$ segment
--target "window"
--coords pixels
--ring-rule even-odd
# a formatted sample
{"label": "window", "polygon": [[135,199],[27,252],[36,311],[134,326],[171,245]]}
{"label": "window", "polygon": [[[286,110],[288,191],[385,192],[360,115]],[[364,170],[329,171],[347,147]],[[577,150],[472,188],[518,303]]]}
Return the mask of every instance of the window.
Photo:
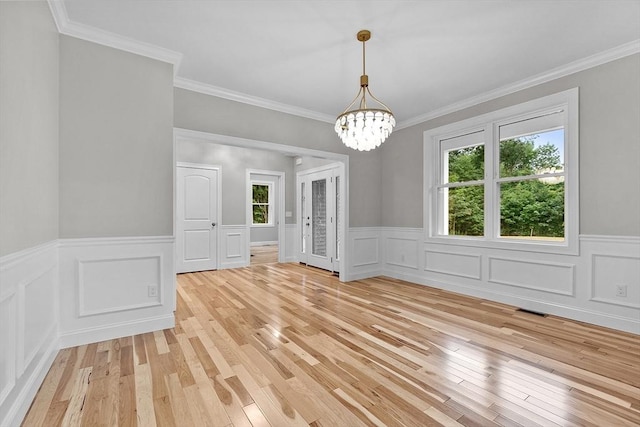
{"label": "window", "polygon": [[567,252],[577,252],[578,216],[578,147],[577,126],[578,90],[567,91],[433,130],[425,133],[425,163],[433,172],[425,174],[427,187],[432,196],[425,196],[425,222],[428,226],[427,238],[447,243],[519,249]]}
{"label": "window", "polygon": [[252,181],[252,211],[253,225],[273,225],[273,220],[272,216],[274,211],[273,206],[273,183],[269,182],[264,182]]}

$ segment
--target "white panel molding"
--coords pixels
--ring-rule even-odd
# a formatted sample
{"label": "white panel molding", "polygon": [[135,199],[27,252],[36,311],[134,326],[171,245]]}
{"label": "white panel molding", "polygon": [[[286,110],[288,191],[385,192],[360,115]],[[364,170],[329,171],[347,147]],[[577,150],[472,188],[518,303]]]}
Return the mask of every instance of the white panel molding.
{"label": "white panel molding", "polygon": [[[78,296],[79,317],[133,310],[162,305],[164,292],[160,284],[166,282],[162,276],[162,266],[165,261],[161,253],[157,254],[141,256],[125,257],[99,258],[77,258]],[[120,304],[109,307],[104,307],[100,309],[91,309],[86,307],[86,299],[91,296],[91,292],[87,287],[91,285],[91,279],[87,280],[87,272],[93,264],[107,264],[111,264],[111,269],[115,271],[125,272],[129,275],[143,273],[155,273],[156,277],[142,284],[147,286],[151,285],[156,286],[158,291],[156,297],[148,297],[148,300],[133,304]],[[150,271],[144,271],[145,266],[134,267],[134,263],[141,264],[146,260],[155,260],[157,267]],[[148,290],[145,286],[141,291],[146,295]],[[104,298],[96,298],[100,301]]]}
{"label": "white panel molding", "polygon": [[[600,236],[588,235],[581,238],[581,253],[590,259],[590,267],[587,271],[587,281],[590,285],[588,299],[597,304],[606,304],[626,310],[631,309],[636,313],[640,313],[640,236]],[[615,289],[617,285],[626,285],[627,297],[616,297]],[[635,332],[640,334],[640,328]]]}
{"label": "white panel molding", "polygon": [[[633,308],[640,310],[640,257],[613,255],[591,254],[590,289],[590,300],[593,301]],[[607,276],[607,280],[600,286],[600,282],[597,280],[605,266],[598,268],[602,262],[598,262],[599,259],[613,261],[618,268],[610,267],[603,273]],[[608,295],[615,295],[615,285],[623,285],[627,287],[627,296],[622,299],[617,299]],[[621,268],[619,264],[627,264],[627,270],[632,272],[620,277]],[[605,294],[607,296],[599,296],[602,286],[610,287],[610,291]]]}
{"label": "white panel molding", "polygon": [[619,59],[635,54],[640,52],[640,40],[636,40],[611,49],[573,62],[547,71],[542,73],[505,86],[491,91],[486,92],[412,118],[399,122],[396,127],[397,130],[409,127],[467,108],[538,85],[582,71]]}
{"label": "white panel molding", "polygon": [[[17,375],[21,376],[36,358],[37,354],[41,354],[49,341],[57,335],[56,308],[56,280],[57,272],[56,265],[52,265],[32,275],[22,283],[18,292],[18,304],[21,308],[18,312],[18,344]],[[32,287],[37,287],[41,288],[31,293],[34,299],[27,299],[27,291]],[[30,337],[35,343],[31,349],[27,346]],[[37,308],[32,311],[32,306]]]}
{"label": "white panel molding", "polygon": [[376,265],[380,264],[379,249],[379,237],[361,237],[353,239],[354,245],[354,250],[360,250],[366,247],[372,250],[365,254],[361,261],[360,261],[351,265],[354,267],[359,267],[372,265]]}
{"label": "white panel molding", "polygon": [[298,262],[297,255],[299,250],[297,245],[298,241],[297,239],[298,233],[297,228],[297,224],[285,224],[285,239],[286,243],[285,248],[285,262]]}
{"label": "white panel molding", "polygon": [[347,246],[351,254],[350,259],[351,263],[348,267],[348,280],[357,280],[377,276],[382,274],[382,261],[380,244],[381,236],[381,230],[377,227],[358,227],[349,229]]}
{"label": "white panel molding", "polygon": [[53,362],[59,348],[57,333],[58,323],[58,266],[57,241],[52,241],[12,254],[0,258],[0,343],[0,366],[4,369],[0,373],[0,426],[19,425],[48,370]]}
{"label": "white panel molding", "polygon": [[[0,413],[6,414],[4,418],[0,418],[0,426],[17,426],[21,424],[45,378],[57,355],[60,348],[57,336],[52,336],[51,339],[41,357],[37,361],[37,365],[34,361],[34,366],[29,375],[24,375],[14,391],[17,393],[10,406],[8,401],[0,405]],[[8,406],[5,412],[5,406]]]}
{"label": "white panel molding", "polygon": [[219,238],[221,239],[220,245],[221,249],[220,253],[221,258],[219,264],[220,269],[240,268],[248,266],[251,263],[248,257],[250,252],[249,245],[249,237],[250,228],[246,225],[221,225],[220,228]]}
{"label": "white panel molding", "polygon": [[[145,236],[141,237],[61,239],[59,246],[60,307],[59,320],[60,343],[64,346],[79,345],[172,327],[174,322],[173,312],[176,296],[174,254],[174,238],[170,236]],[[157,285],[157,296],[148,296],[149,285]]]}
{"label": "white panel molding", "polygon": [[[518,287],[562,295],[571,296],[575,296],[575,264],[570,264],[542,261],[535,261],[523,259],[502,257],[488,256],[488,282],[509,286]],[[506,274],[517,272],[517,274],[523,274],[521,269],[523,265],[532,265],[540,275],[545,269],[567,270],[570,277],[569,282],[565,284],[566,288],[559,289],[548,287],[531,285],[522,281],[518,282],[510,279],[502,279],[499,277],[500,271],[497,269],[500,264],[507,269]],[[536,281],[544,280],[539,276],[535,276]],[[556,275],[556,279],[560,278]],[[531,276],[526,277],[531,279]]]}
{"label": "white panel molding", "polygon": [[[417,255],[419,244],[419,238],[413,238],[386,236],[385,238],[384,255],[385,253],[384,262],[387,265],[391,265],[400,267],[409,268],[417,270],[419,264]],[[389,245],[393,242],[402,248],[399,260],[391,260]],[[409,254],[410,262],[406,262],[407,254]]]}
{"label": "white panel molding", "polygon": [[[353,238],[379,237],[382,247],[383,260],[380,265],[357,267],[355,278],[361,278],[382,275],[516,306],[531,310],[555,315],[634,333],[640,333],[640,263],[640,236],[580,236],[580,248],[579,255],[519,251],[515,252],[499,249],[469,247],[462,245],[441,244],[424,241],[424,229],[395,227],[350,228],[350,251]],[[451,255],[451,260],[444,259],[442,266],[430,266],[424,257],[419,258],[419,270],[387,262],[398,256],[389,253],[388,237],[411,240],[418,239],[418,255],[428,252]],[[479,271],[469,274],[456,260],[455,256],[466,257],[475,264],[480,263]],[[495,270],[497,259],[506,264],[513,274],[506,276]],[[627,298],[615,297],[615,284],[627,284]],[[535,278],[516,275],[525,263],[529,270],[536,270]],[[557,283],[558,287],[544,286],[548,283]],[[543,270],[543,277],[538,274],[539,268]],[[493,261],[493,272],[488,268]],[[352,258],[357,260],[357,254],[352,254]]]}
{"label": "white panel molding", "polygon": [[583,307],[560,303],[550,300],[518,295],[466,284],[460,281],[447,281],[422,275],[393,271],[385,271],[385,275],[395,279],[403,280],[422,285],[484,299],[523,308],[537,312],[546,313],[588,323],[638,334],[640,330],[640,319],[627,317]]}
{"label": "white panel molding", "polygon": [[[424,250],[424,255],[425,259],[424,264],[425,265],[424,270],[431,272],[450,275],[478,280],[481,280],[482,274],[482,257],[478,254],[458,253],[449,251],[431,250]],[[434,266],[430,266],[429,259],[429,254],[440,255],[450,258],[451,268],[443,267],[445,268],[438,268]],[[457,258],[459,262],[461,258],[466,258],[473,261],[472,268],[475,268],[475,271],[471,273],[463,273],[456,271],[453,264],[455,264]]]}
{"label": "white panel molding", "polygon": [[16,293],[4,295],[0,300],[0,339],[3,344],[0,354],[0,366],[4,367],[0,375],[0,407],[4,402],[8,395],[15,386],[16,382],[17,338],[17,305],[18,307]]}

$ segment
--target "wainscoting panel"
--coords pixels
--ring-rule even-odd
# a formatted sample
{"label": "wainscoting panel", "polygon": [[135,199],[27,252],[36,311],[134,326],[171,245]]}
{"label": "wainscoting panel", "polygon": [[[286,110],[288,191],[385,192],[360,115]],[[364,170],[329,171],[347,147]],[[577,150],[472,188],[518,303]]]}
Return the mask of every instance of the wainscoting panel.
{"label": "wainscoting panel", "polygon": [[58,311],[58,271],[57,240],[0,258],[0,426],[8,426],[19,425],[42,381],[53,361],[58,349],[57,327]]}
{"label": "wainscoting panel", "polygon": [[488,281],[493,283],[524,288],[570,296],[574,296],[574,285],[575,273],[573,264],[565,264],[508,258],[503,258],[488,256],[488,263],[489,268],[488,275]]}
{"label": "wainscoting panel", "polygon": [[[592,257],[592,300],[602,302],[640,309],[640,287],[638,283],[640,280],[640,258],[636,257],[595,254]],[[623,291],[619,296],[618,291],[618,287],[622,287]]]}
{"label": "wainscoting panel", "polygon": [[[354,274],[349,275],[350,279],[382,275],[504,303],[532,310],[640,334],[640,238],[628,236],[580,236],[579,256],[531,251],[511,251],[462,245],[425,242],[423,229],[392,227],[350,229],[350,247]],[[377,252],[383,257],[377,265],[375,256]],[[619,295],[618,286],[623,286],[624,296]],[[376,242],[383,244],[378,252]]]}
{"label": "wainscoting panel", "polygon": [[387,265],[391,265],[399,267],[403,267],[417,270],[419,267],[418,255],[419,241],[414,238],[387,236],[386,235],[384,251],[386,255],[385,260]]}
{"label": "wainscoting panel", "polygon": [[424,250],[424,270],[429,272],[445,274],[479,280],[481,279],[481,256],[476,254],[468,254],[443,251],[429,250]]}
{"label": "wainscoting panel", "polygon": [[[589,298],[594,304],[604,303],[608,306],[617,307],[617,312],[625,312],[630,310],[640,318],[640,276],[640,238],[597,236],[583,236],[581,248],[584,256],[591,260],[586,279],[590,285]],[[620,285],[624,290],[624,296],[617,292]],[[640,334],[640,326],[636,332]]]}
{"label": "wainscoting panel", "polygon": [[350,228],[348,232],[347,245],[350,256],[350,264],[348,267],[348,280],[357,280],[363,278],[372,277],[381,274],[381,267],[380,230],[377,228],[361,227],[363,228]]}
{"label": "wainscoting panel", "polygon": [[170,237],[148,237],[66,239],[60,240],[59,256],[60,260],[60,338],[62,347],[78,345],[166,328],[174,325],[173,309],[175,305],[174,239]]}
{"label": "wainscoting panel", "polygon": [[249,247],[249,228],[245,225],[221,225],[219,235],[221,240],[220,244],[221,250],[220,264],[219,268],[222,269],[236,268],[248,266],[250,262],[249,257],[250,250]]}
{"label": "wainscoting panel", "polygon": [[297,262],[297,258],[298,248],[297,244],[298,240],[297,235],[297,224],[286,224],[285,229],[285,262]]}
{"label": "wainscoting panel", "polygon": [[[107,259],[78,258],[79,310],[80,317],[161,305],[163,293],[161,287],[163,258],[160,254],[152,256],[132,257],[122,257]],[[132,304],[127,304],[122,303],[122,295],[127,295]],[[157,292],[152,292],[150,288],[155,288]],[[126,276],[122,275],[123,270],[127,272]]]}

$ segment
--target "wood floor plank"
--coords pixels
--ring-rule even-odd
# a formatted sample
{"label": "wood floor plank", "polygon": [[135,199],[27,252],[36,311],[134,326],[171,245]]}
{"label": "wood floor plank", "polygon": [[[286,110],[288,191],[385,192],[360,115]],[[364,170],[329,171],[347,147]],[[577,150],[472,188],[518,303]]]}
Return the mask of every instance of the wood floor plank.
{"label": "wood floor plank", "polygon": [[640,426],[640,336],[551,316],[541,317],[519,312],[514,307],[384,277],[342,283],[328,272],[299,265],[268,262],[241,269],[179,274],[175,328],[60,350],[24,421],[23,426],[72,426],[76,425],[270,427],[442,426]]}

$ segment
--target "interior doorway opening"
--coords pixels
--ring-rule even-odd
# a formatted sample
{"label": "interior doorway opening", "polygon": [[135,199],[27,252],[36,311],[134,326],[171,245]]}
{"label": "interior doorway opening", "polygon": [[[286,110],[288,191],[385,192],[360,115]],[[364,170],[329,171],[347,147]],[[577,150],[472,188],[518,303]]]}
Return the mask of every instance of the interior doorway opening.
{"label": "interior doorway opening", "polygon": [[249,227],[249,260],[250,265],[274,262],[286,262],[286,247],[284,243],[286,239],[285,218],[285,197],[286,193],[285,172],[268,170],[247,169],[246,174],[247,195],[246,204],[247,210],[246,223]]}
{"label": "interior doorway opening", "polygon": [[[184,145],[199,145],[192,153],[200,163],[220,164],[217,158],[206,158],[207,145],[239,149],[260,150],[256,156],[260,157],[262,153],[278,153],[288,157],[293,161],[302,158],[313,160],[318,160],[320,164],[334,163],[340,165],[342,172],[340,177],[341,219],[335,226],[335,253],[339,255],[334,257],[335,266],[330,269],[339,272],[340,279],[344,281],[347,277],[348,255],[346,248],[346,236],[348,228],[348,187],[349,159],[348,155],[235,137],[177,128],[174,128],[174,145],[176,161],[190,161],[180,157],[180,147]],[[238,169],[221,163],[221,180],[224,184],[221,193],[226,196],[221,199],[221,218],[219,222],[219,236],[217,244],[218,264],[219,269],[241,267],[250,265],[250,223],[228,213],[242,206],[242,218],[249,214],[242,196],[238,200],[238,193],[246,190],[228,191],[225,184],[229,182],[242,183],[243,188],[248,188],[244,176],[238,176]],[[298,234],[298,224],[299,212],[288,205],[282,210],[285,215],[284,221],[281,214],[281,228],[285,232],[278,237],[278,257],[283,262],[298,262],[300,236]],[[287,173],[286,197],[296,206],[296,173]],[[231,200],[224,199],[231,194]],[[246,173],[243,167],[241,174]]]}

